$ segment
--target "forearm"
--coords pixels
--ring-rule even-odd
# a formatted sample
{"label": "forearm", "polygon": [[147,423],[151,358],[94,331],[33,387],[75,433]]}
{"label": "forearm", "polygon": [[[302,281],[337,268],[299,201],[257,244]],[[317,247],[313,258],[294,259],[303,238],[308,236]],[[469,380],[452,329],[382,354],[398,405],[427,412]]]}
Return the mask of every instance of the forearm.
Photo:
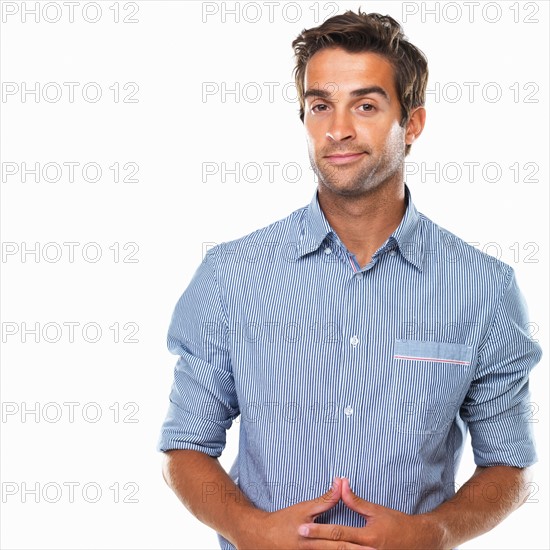
{"label": "forearm", "polygon": [[497,525],[507,516],[521,505],[529,495],[528,484],[531,475],[529,469],[523,469],[507,466],[495,466],[487,468],[477,468],[474,474],[460,489],[455,496],[442,504],[431,512],[424,515],[429,525],[439,533],[444,541],[442,547],[446,549],[453,548],[490,530]]}
{"label": "forearm", "polygon": [[215,530],[235,545],[236,534],[252,527],[253,521],[266,513],[253,506],[221,466],[217,459],[200,452],[191,450],[173,450],[165,453],[165,458],[163,468],[163,475],[166,482],[190,512],[199,520]]}

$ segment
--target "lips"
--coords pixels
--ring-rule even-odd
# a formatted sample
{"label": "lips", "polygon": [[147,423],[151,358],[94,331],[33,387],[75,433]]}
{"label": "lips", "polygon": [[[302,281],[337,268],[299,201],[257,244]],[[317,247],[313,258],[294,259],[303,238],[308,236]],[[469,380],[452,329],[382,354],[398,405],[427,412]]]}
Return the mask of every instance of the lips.
{"label": "lips", "polygon": [[349,153],[341,153],[330,155],[325,156],[328,162],[335,164],[345,164],[353,162],[362,157],[366,153],[362,152],[351,152]]}

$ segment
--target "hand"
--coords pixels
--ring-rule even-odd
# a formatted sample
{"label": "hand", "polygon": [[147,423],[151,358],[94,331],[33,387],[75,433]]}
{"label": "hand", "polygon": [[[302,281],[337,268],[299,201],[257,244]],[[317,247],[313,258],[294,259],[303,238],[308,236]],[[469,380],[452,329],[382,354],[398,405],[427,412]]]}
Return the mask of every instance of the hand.
{"label": "hand", "polygon": [[[303,546],[303,548],[347,548],[337,545],[343,543],[351,544],[350,548],[358,548],[354,545],[362,545],[378,550],[421,550],[441,548],[441,538],[436,531],[425,519],[423,515],[410,515],[363,500],[352,492],[347,479],[343,477],[341,487],[341,498],[348,507],[363,516],[366,522],[365,526],[360,528],[328,524],[308,523],[300,525],[298,531],[301,536],[311,540],[314,546]],[[322,546],[322,541],[340,541],[331,546]]]}
{"label": "hand", "polygon": [[344,546],[338,542],[311,540],[299,534],[298,527],[304,523],[312,523],[322,513],[334,507],[340,501],[342,481],[340,478],[335,478],[332,487],[323,495],[315,499],[302,502],[275,512],[263,512],[252,521],[246,533],[242,533],[236,543],[238,550],[274,550],[278,549],[285,550],[311,549],[319,550],[323,549],[346,550],[364,550],[362,546],[351,543]]}

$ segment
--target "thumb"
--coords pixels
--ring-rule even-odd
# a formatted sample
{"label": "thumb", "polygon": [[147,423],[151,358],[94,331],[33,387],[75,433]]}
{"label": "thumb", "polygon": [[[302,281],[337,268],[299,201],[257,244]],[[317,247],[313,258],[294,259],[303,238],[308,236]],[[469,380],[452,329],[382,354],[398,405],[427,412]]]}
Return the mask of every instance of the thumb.
{"label": "thumb", "polygon": [[347,507],[365,516],[369,516],[374,515],[377,505],[361,498],[352,491],[349,484],[349,480],[347,478],[343,478],[341,488],[342,499]]}
{"label": "thumb", "polygon": [[342,483],[341,478],[335,477],[331,486],[327,492],[314,499],[304,502],[307,506],[307,512],[310,517],[314,519],[324,512],[334,507],[341,499],[341,491]]}

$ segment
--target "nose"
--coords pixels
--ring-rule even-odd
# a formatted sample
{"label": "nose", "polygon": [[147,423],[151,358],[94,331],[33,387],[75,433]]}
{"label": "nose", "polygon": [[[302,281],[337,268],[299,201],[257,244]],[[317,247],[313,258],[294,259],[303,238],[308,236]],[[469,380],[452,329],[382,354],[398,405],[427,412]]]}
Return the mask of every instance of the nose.
{"label": "nose", "polygon": [[327,138],[334,141],[341,141],[353,139],[355,137],[355,133],[351,113],[347,112],[342,112],[338,113],[335,108],[326,136]]}

